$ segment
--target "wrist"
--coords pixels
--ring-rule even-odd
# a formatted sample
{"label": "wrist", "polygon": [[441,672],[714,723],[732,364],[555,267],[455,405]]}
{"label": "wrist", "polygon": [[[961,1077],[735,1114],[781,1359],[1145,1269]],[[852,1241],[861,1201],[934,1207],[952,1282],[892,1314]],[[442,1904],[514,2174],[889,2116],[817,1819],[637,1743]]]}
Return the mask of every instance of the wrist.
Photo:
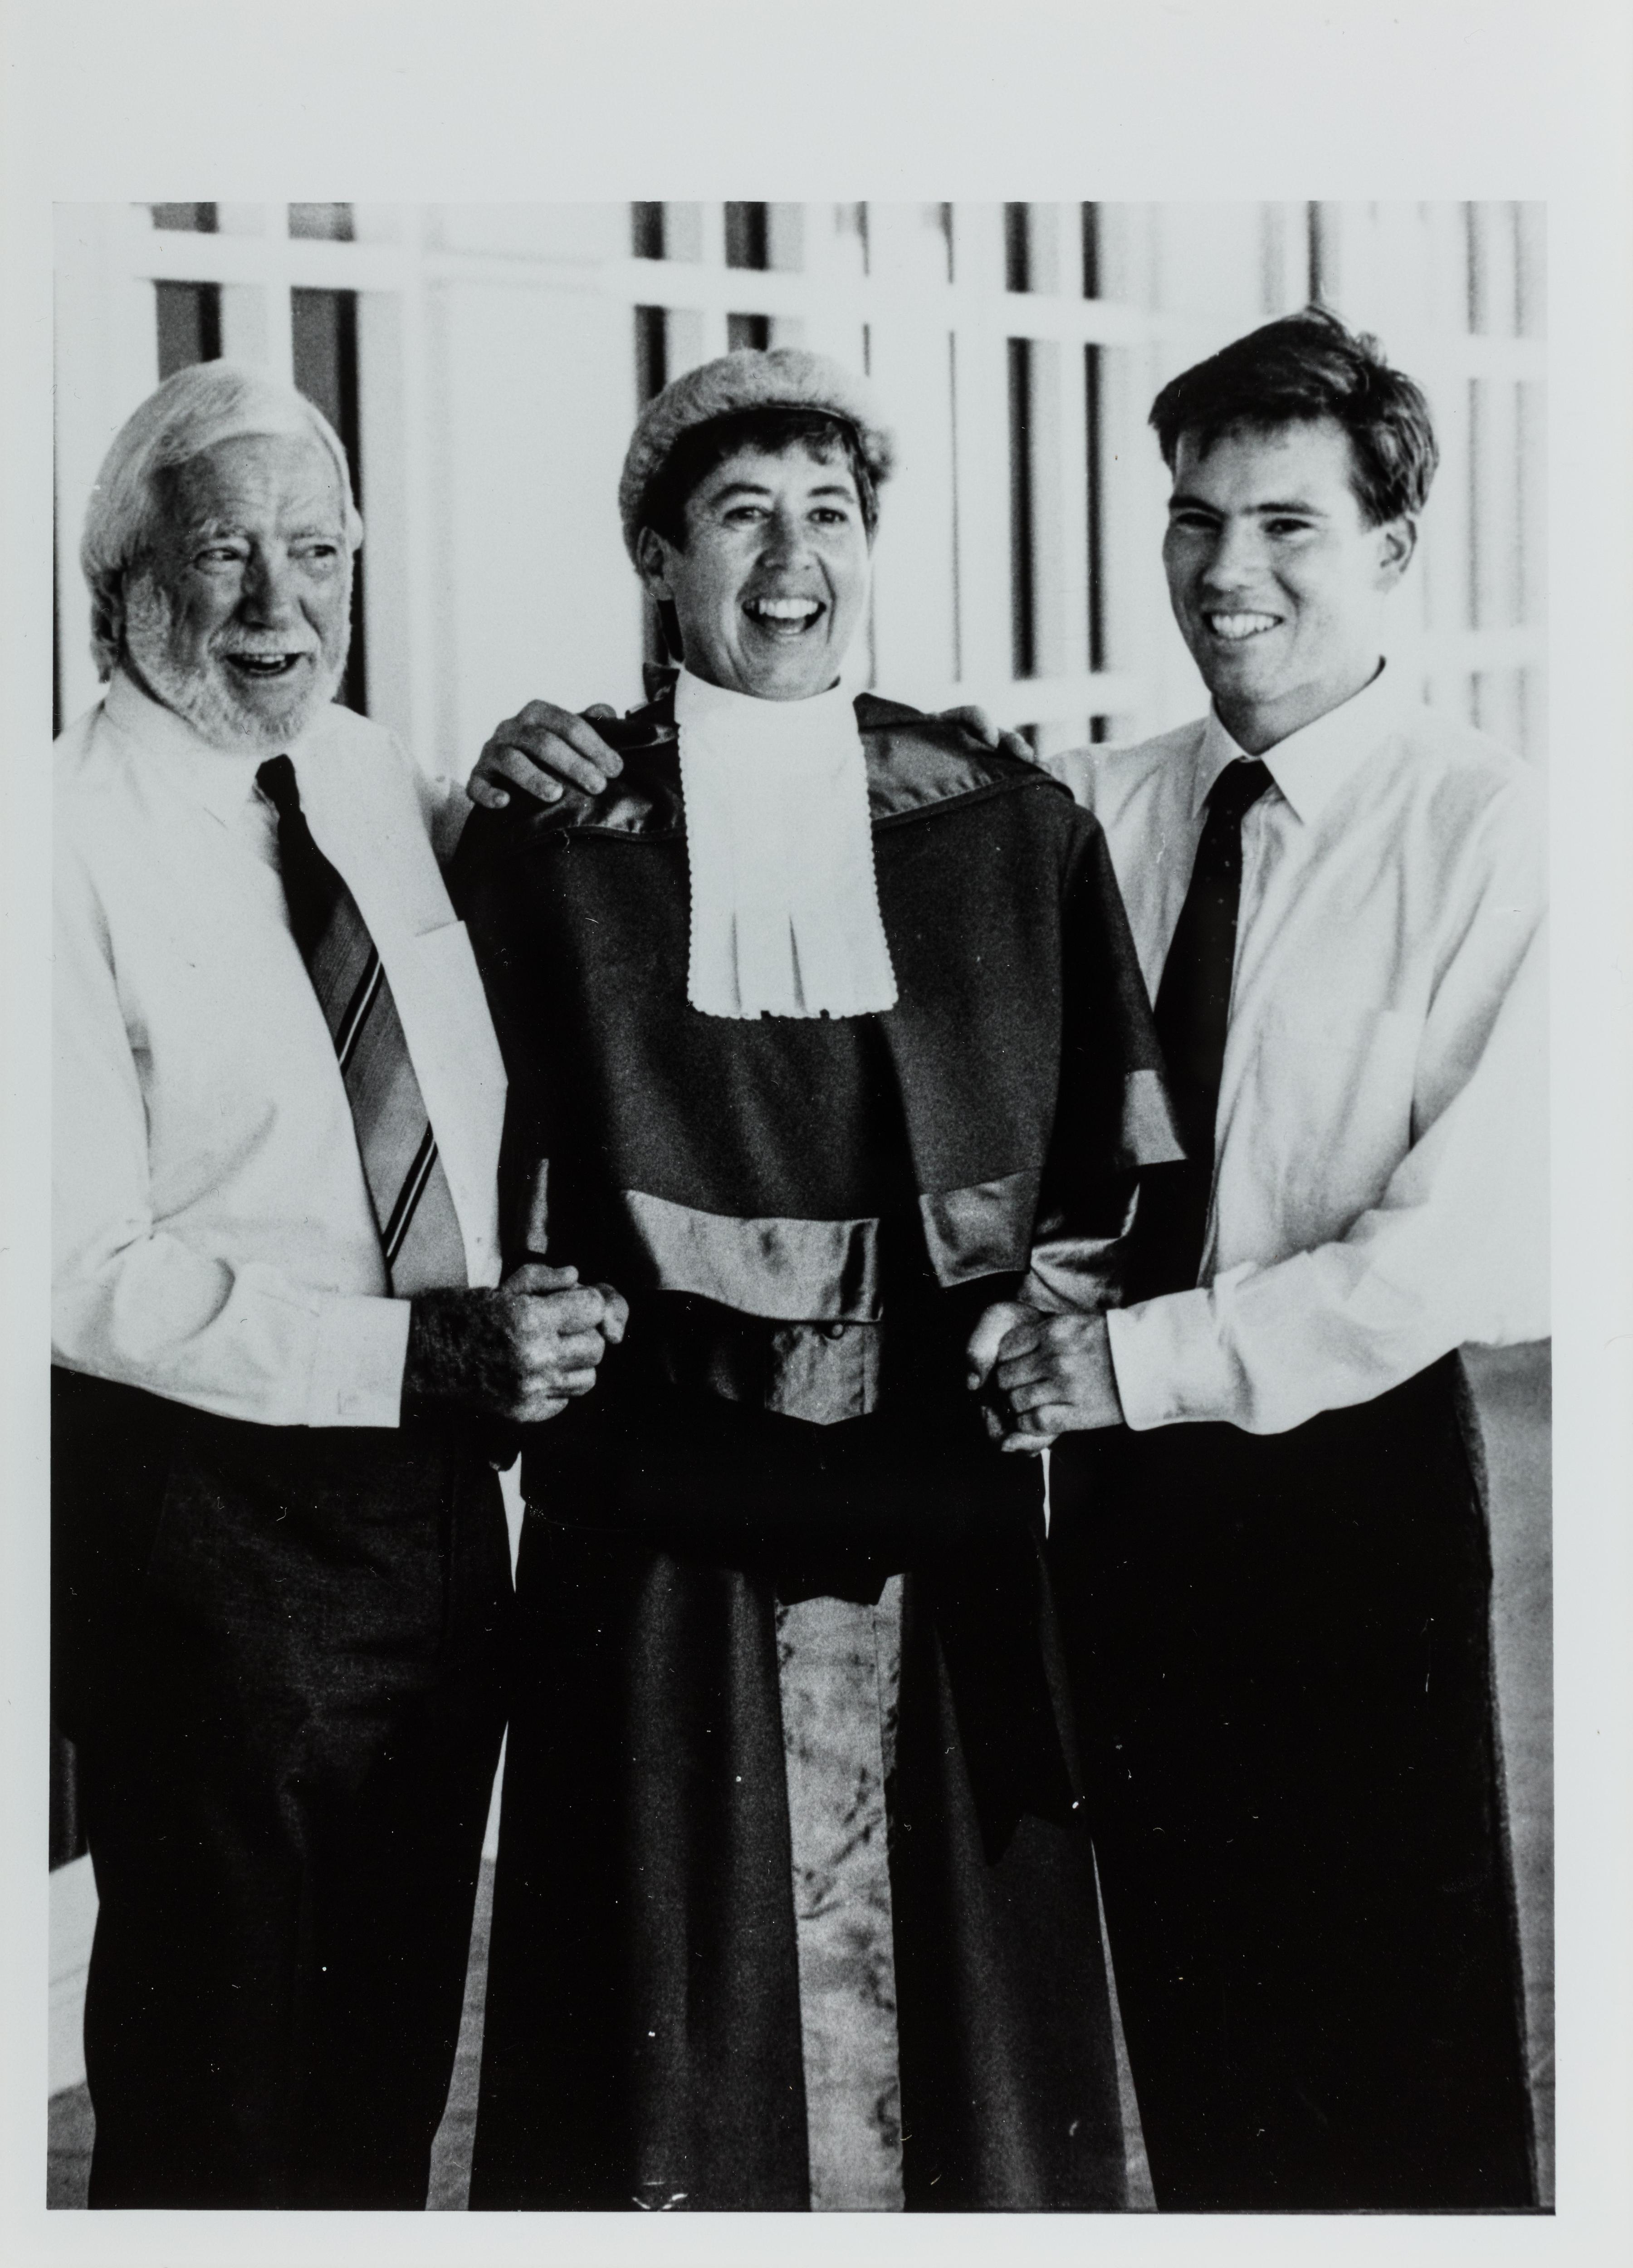
{"label": "wrist", "polygon": [[447,1403],[461,1397],[470,1305],[474,1295],[467,1291],[447,1289],[420,1293],[412,1299],[402,1383],[403,1408]]}

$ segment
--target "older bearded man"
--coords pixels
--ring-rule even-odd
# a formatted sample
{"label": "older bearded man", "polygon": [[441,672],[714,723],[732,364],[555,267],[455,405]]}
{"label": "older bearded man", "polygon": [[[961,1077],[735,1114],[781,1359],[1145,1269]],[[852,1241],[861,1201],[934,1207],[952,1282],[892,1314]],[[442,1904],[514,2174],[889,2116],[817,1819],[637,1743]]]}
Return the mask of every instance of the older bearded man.
{"label": "older bearded man", "polygon": [[357,519],[342,448],[320,415],[291,391],[219,363],[180,372],[135,413],[111,448],[89,512],[83,551],[106,696],[56,747],[55,1664],[58,1716],[79,1744],[85,1812],[100,1902],[85,2024],[96,2127],[92,2205],[420,2205],[452,2066],[482,1836],[502,1727],[501,1652],[511,1587],[491,1451],[500,1425],[550,1418],[587,1388],[622,1319],[617,1295],[534,1265],[500,1283],[494,1188],[505,1082],[473,960],[437,865],[466,808],[460,792],[420,779],[389,734],[332,703],[346,655]]}

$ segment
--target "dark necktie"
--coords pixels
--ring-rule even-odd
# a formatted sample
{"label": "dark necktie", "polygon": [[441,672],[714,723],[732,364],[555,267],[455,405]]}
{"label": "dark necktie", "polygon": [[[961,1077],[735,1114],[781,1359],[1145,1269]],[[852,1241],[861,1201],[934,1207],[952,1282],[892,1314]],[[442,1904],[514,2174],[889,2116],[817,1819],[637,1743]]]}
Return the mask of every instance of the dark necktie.
{"label": "dark necktie", "polygon": [[277,812],[280,869],[294,938],[304,959],[335,1047],[393,1294],[401,1298],[434,1288],[467,1285],[464,1243],[434,1135],[384,967],[350,890],[314,840],[301,806],[294,767],[285,754],[261,764],[256,782]]}
{"label": "dark necktie", "polygon": [[1271,775],[1262,761],[1244,760],[1230,762],[1210,790],[1206,819],[1184,902],[1161,976],[1154,1012],[1186,1162],[1153,1170],[1144,1176],[1130,1251],[1128,1297],[1131,1301],[1196,1286],[1202,1263],[1213,1175],[1216,1117],[1231,998],[1242,872],[1241,824],[1247,812],[1271,784]]}

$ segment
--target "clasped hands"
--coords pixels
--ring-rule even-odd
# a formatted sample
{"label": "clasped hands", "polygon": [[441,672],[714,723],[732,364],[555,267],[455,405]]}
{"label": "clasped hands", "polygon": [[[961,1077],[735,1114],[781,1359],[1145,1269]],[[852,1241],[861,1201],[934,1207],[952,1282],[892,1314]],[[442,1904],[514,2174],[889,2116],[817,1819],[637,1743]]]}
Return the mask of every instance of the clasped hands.
{"label": "clasped hands", "polygon": [[405,1403],[452,1404],[485,1417],[519,1425],[540,1424],[558,1416],[571,1399],[590,1393],[607,1348],[621,1344],[628,1322],[628,1303],[610,1285],[580,1285],[576,1270],[529,1262],[515,1270],[496,1290],[433,1291],[413,1299],[404,1380]]}
{"label": "clasped hands", "polygon": [[[529,1261],[492,1291],[432,1291],[413,1300],[404,1381],[405,1401],[452,1405],[514,1424],[546,1423],[592,1388],[607,1349],[621,1344],[628,1323],[628,1302],[609,1285],[580,1285],[576,1270]],[[982,1396],[982,1415],[989,1437],[1009,1453],[1040,1454],[1062,1432],[1091,1430],[1123,1422],[1103,1314],[1046,1314],[1019,1302],[1002,1302],[987,1308],[967,1344],[967,1383]]]}
{"label": "clasped hands", "polygon": [[982,1413],[989,1435],[1005,1453],[1040,1454],[1061,1433],[1097,1429],[1123,1422],[1105,1314],[1046,1314],[1019,1302],[1006,1301],[988,1307],[972,1335],[967,1349],[969,1388],[982,1395]]}

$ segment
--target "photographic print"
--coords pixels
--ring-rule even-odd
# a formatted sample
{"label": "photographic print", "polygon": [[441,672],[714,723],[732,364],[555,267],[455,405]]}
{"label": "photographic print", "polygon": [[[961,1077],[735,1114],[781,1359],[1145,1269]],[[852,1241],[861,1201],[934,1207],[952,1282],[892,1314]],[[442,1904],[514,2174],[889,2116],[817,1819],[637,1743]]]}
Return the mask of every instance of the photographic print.
{"label": "photographic print", "polygon": [[913,203],[70,205],[56,213],[60,1009],[51,2203],[570,2209],[1479,2210],[1552,2203],[1550,1639],[1539,847],[1544,751],[1545,214],[1527,203]]}
{"label": "photographic print", "polygon": [[1610,2261],[1625,2238],[1629,1261],[1626,556],[1614,507],[1629,475],[1625,28],[1512,0],[1330,10],[875,4],[773,21],[734,0],[680,11],[293,1],[278,18],[174,0],[17,2],[8,23],[5,685],[11,709],[0,977],[6,1066],[6,1776],[4,2250],[25,2260],[398,2257],[985,2259]]}

